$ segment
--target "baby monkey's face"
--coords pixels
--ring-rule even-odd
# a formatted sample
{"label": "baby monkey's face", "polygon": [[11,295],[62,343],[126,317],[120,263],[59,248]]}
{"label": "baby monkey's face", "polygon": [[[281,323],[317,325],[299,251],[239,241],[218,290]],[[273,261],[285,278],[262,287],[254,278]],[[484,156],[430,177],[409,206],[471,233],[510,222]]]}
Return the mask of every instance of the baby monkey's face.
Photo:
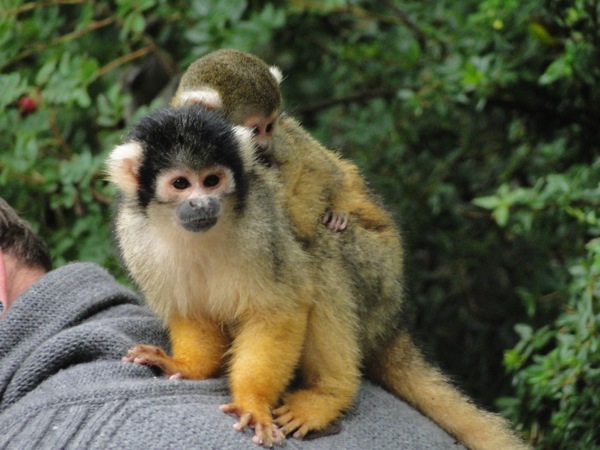
{"label": "baby monkey's face", "polygon": [[269,150],[271,142],[271,138],[276,128],[278,113],[276,111],[270,115],[266,116],[262,114],[251,114],[237,121],[242,126],[249,128],[252,132],[253,140],[260,151],[265,151]]}

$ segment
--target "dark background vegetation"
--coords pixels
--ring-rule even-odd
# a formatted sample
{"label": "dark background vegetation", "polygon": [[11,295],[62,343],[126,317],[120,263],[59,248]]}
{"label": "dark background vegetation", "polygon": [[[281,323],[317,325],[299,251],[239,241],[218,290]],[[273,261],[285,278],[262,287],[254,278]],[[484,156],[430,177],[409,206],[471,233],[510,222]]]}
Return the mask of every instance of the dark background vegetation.
{"label": "dark background vegetation", "polygon": [[160,1],[0,0],[0,194],[21,211],[50,243],[57,266],[72,260],[96,261],[122,277],[112,249],[110,230],[112,190],[102,177],[103,160],[133,121],[166,101],[177,75],[194,59],[216,48],[233,47],[252,52],[283,69],[285,104],[321,142],[356,161],[374,188],[382,195],[402,226],[408,254],[407,297],[417,305],[416,330],[432,357],[470,394],[483,404],[507,416],[538,449],[587,449],[600,447],[600,282],[599,202],[600,198],[600,8],[598,0],[435,0],[427,2],[348,0],[269,2],[233,0]]}

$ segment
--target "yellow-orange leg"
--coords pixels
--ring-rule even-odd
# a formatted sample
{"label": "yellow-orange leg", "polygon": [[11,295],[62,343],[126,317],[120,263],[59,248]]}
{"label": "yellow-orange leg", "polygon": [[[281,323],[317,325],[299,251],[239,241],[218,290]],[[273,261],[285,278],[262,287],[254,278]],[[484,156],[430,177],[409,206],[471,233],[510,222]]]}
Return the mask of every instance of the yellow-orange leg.
{"label": "yellow-orange leg", "polygon": [[280,426],[286,435],[291,434],[296,438],[302,438],[312,431],[325,431],[344,411],[350,407],[359,388],[361,376],[359,366],[360,354],[353,329],[348,323],[352,320],[351,311],[346,311],[346,316],[338,310],[337,321],[331,321],[332,310],[323,303],[317,303],[310,317],[304,350],[301,362],[301,373],[305,384],[304,388],[286,395],[282,406],[273,411],[276,424]]}
{"label": "yellow-orange leg", "polygon": [[224,364],[224,355],[227,350],[229,340],[220,327],[210,321],[202,319],[185,319],[177,317],[167,322],[171,340],[172,356],[167,355],[161,348],[155,346],[138,344],[130,348],[123,360],[140,364],[155,366],[159,368],[168,376],[177,378],[204,379],[215,376]]}
{"label": "yellow-orange leg", "polygon": [[270,447],[283,441],[284,435],[273,422],[271,412],[291,379],[300,356],[304,338],[307,314],[306,308],[302,307],[293,310],[270,315],[261,312],[249,317],[239,329],[231,348],[230,383],[233,402],[220,408],[225,412],[236,414],[241,418],[234,428],[241,430],[248,426],[254,427],[255,433],[253,441],[266,447]]}

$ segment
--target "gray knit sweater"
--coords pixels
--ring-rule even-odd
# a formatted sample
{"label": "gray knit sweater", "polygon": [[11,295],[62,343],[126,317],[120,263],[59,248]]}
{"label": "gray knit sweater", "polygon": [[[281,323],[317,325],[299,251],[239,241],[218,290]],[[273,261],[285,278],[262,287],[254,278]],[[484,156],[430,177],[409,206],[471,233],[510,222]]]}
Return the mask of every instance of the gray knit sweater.
{"label": "gray knit sweater", "polygon": [[[251,442],[251,430],[240,433],[232,429],[235,418],[219,412],[219,405],[229,402],[226,379],[214,379],[205,381],[169,380],[162,378],[150,368],[120,361],[130,344],[141,342],[167,346],[167,340],[159,322],[142,306],[139,296],[119,285],[104,269],[90,263],[75,263],[50,272],[21,296],[0,321],[0,449],[141,449],[258,449]],[[430,421],[408,406],[376,386],[364,382],[354,407],[342,420],[342,431],[338,434],[307,441],[288,439],[283,446],[288,449],[457,449],[462,447]]]}

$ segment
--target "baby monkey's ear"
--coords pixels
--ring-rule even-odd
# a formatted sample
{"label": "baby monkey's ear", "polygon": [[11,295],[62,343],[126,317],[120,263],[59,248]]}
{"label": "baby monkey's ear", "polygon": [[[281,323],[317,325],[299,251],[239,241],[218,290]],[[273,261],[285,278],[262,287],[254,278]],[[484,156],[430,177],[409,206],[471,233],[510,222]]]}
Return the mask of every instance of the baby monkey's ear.
{"label": "baby monkey's ear", "polygon": [[271,66],[269,69],[270,72],[276,80],[279,85],[282,82],[283,78],[283,76],[281,70],[276,66]]}
{"label": "baby monkey's ear", "polygon": [[139,185],[139,166],[140,168],[143,152],[143,146],[138,142],[133,141],[115,147],[108,157],[106,164],[106,171],[108,180],[118,187],[122,191],[127,195],[135,195]]}
{"label": "baby monkey's ear", "polygon": [[209,87],[202,87],[202,88],[186,91],[180,94],[177,99],[178,101],[178,106],[202,105],[208,109],[217,110],[222,109],[223,105],[221,95],[216,90]]}

